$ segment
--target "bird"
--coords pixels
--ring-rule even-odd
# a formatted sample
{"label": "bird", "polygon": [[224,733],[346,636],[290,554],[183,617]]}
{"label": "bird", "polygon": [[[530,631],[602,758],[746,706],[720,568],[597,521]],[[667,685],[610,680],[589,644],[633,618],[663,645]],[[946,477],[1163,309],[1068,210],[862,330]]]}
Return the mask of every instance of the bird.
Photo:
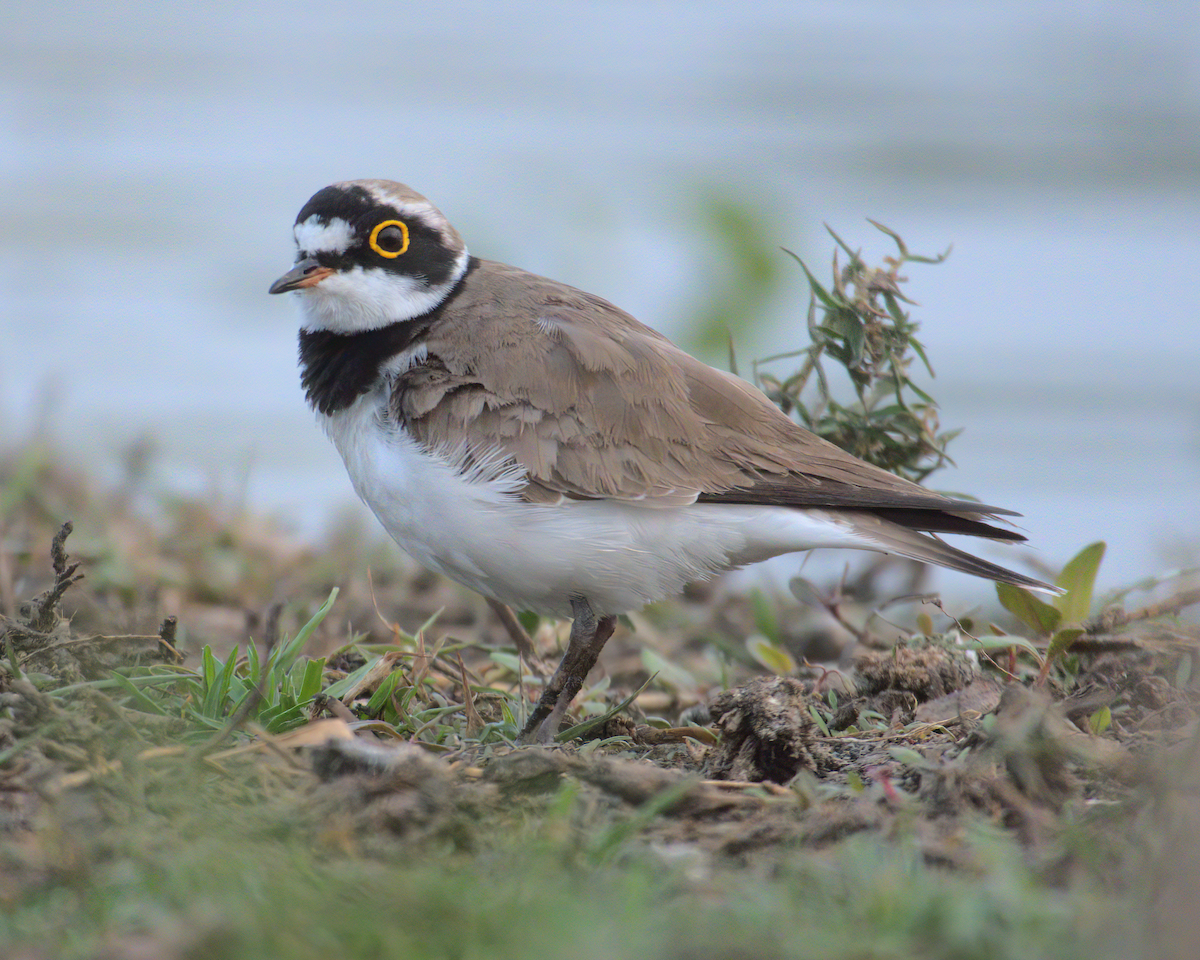
{"label": "bird", "polygon": [[780,555],[819,548],[848,548],[893,554],[1046,593],[1057,588],[950,546],[938,534],[961,534],[1017,543],[1026,537],[995,522],[1015,511],[939,494],[855,457],[803,428],[747,381],[703,363],[605,299],[519,268],[474,256],[450,221],[427,198],[398,181],[368,179],[333,183],[305,202],[293,224],[296,264],[269,286],[270,294],[295,293],[300,305],[299,364],[304,395],[344,462],[352,486],[394,541],[418,563],[476,591],[496,604],[572,620],[567,649],[520,733],[521,742],[550,743],[621,614],[681,593],[688,583]]}

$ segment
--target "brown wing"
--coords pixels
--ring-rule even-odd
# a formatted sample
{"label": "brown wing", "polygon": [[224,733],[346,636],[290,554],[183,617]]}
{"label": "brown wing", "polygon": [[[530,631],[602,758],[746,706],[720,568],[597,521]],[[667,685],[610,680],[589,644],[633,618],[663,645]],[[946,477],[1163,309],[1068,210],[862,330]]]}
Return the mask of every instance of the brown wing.
{"label": "brown wing", "polygon": [[398,377],[391,410],[417,439],[432,446],[436,436],[449,449],[470,459],[494,461],[498,451],[527,470],[526,499],[549,503],[565,497],[637,500],[662,506],[701,501],[867,509],[916,529],[971,533],[1008,539],[1023,538],[969,518],[1010,511],[940,496],[853,457],[793,423],[758,390],[734,376],[701,363],[605,300],[501,264],[481,260],[425,339],[429,357]]}

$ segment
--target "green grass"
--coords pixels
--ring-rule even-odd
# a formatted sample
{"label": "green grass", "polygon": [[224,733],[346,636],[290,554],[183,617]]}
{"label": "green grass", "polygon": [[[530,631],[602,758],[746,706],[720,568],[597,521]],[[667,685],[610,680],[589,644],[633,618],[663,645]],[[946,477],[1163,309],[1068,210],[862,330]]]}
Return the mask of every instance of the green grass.
{"label": "green grass", "polygon": [[[358,843],[290,803],[243,797],[218,778],[181,765],[147,779],[145,803],[114,800],[128,785],[97,785],[98,794],[57,805],[41,828],[47,856],[40,878],[9,897],[0,916],[0,941],[9,957],[20,947],[67,960],[96,956],[98,946],[144,938],[158,944],[159,956],[226,958],[395,957],[402,958],[670,958],[787,957],[970,958],[1096,957],[1088,940],[1115,902],[1092,891],[1049,894],[1011,839],[982,827],[972,839],[979,872],[972,878],[926,865],[914,844],[901,837],[891,844],[864,837],[821,853],[799,848],[778,850],[769,870],[752,870],[696,852],[659,852],[630,836],[598,861],[587,853],[594,828],[573,786],[548,801],[540,816],[513,814],[507,830],[478,830],[462,845],[444,837],[408,845],[379,836],[371,854],[352,849]],[[88,807],[100,794],[123,815],[98,829]]]}

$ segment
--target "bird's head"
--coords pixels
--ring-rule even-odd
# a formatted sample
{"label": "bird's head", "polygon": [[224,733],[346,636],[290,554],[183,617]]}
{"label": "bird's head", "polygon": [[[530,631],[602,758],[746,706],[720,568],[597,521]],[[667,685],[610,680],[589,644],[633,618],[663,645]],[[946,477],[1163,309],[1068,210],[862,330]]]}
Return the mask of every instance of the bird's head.
{"label": "bird's head", "polygon": [[420,317],[440,304],[467,270],[468,250],[458,233],[427,199],[401,183],[383,180],[361,180],[336,183],[317,192],[302,208],[293,227],[298,256],[295,266],[271,285],[269,293],[299,292],[305,317],[303,329],[348,334],[361,332]]}

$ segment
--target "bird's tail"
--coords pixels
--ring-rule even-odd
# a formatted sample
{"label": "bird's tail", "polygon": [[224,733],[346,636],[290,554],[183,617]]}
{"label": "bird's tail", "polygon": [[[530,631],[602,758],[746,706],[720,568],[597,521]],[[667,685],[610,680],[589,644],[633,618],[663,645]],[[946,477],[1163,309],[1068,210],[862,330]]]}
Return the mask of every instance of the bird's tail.
{"label": "bird's tail", "polygon": [[1056,595],[1065,592],[1056,586],[1016,572],[968,553],[949,544],[934,536],[909,529],[878,517],[865,515],[854,517],[854,527],[856,532],[876,543],[881,551],[956,570],[993,581],[1012,584],[1045,594]]}

